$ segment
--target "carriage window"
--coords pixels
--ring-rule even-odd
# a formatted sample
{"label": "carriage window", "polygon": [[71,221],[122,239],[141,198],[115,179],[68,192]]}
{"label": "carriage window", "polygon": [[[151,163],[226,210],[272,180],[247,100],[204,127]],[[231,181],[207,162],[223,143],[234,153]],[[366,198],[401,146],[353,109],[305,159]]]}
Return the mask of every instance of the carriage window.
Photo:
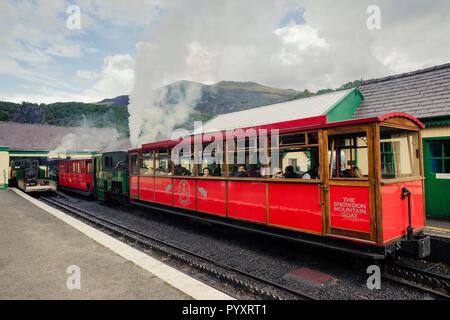
{"label": "carriage window", "polygon": [[279,150],[279,156],[280,158],[279,163],[281,167],[273,169],[272,178],[283,178],[315,179],[319,179],[318,169],[319,169],[318,147],[312,147],[310,148],[291,148]]}
{"label": "carriage window", "polygon": [[203,150],[204,150],[202,159],[202,163],[199,167],[199,176],[225,176],[224,154],[221,150],[217,150],[214,147],[211,151],[207,145],[204,145]]}
{"label": "carriage window", "polygon": [[[257,145],[259,144],[258,139],[250,138],[252,139],[247,138],[240,140],[227,141],[227,147],[228,149],[227,153],[228,173],[230,177],[245,177],[262,178],[265,169],[260,158],[260,155],[265,155],[265,147]],[[230,146],[234,146],[234,153],[231,151]]]}
{"label": "carriage window", "polygon": [[[153,152],[151,151],[149,152],[145,152],[141,154],[141,158],[140,175],[146,176],[147,175],[154,175],[154,163]],[[137,156],[136,158],[136,169],[137,167]],[[132,158],[132,162],[134,162],[133,160]]]}
{"label": "carriage window", "polygon": [[291,134],[283,135],[280,139],[280,146],[299,145],[305,145],[306,143],[306,137],[305,133],[299,133],[301,134],[296,133],[298,134]]}
{"label": "carriage window", "polygon": [[92,173],[92,164],[93,163],[89,162],[87,164],[87,172],[88,174]]}
{"label": "carriage window", "polygon": [[[184,155],[183,150],[180,150],[177,157],[175,155],[172,157],[174,160],[174,175],[177,176],[193,176],[194,174],[194,157],[193,153]],[[188,151],[189,153],[189,148]]]}
{"label": "carriage window", "polygon": [[381,171],[383,179],[392,179],[418,176],[420,175],[419,152],[419,136],[417,132],[387,127],[381,127],[380,132]]}
{"label": "carriage window", "polygon": [[172,174],[172,170],[171,166],[172,164],[171,160],[170,155],[167,151],[168,150],[159,150],[157,154],[155,164],[156,171],[156,175],[170,175]]}
{"label": "carriage window", "polygon": [[367,138],[366,133],[360,132],[362,133],[357,133],[329,136],[329,149],[328,153],[330,177],[337,178],[355,178],[360,179],[368,177],[368,161]]}
{"label": "carriage window", "polygon": [[131,175],[137,175],[139,174],[138,165],[138,155],[136,154],[132,154],[130,157]]}

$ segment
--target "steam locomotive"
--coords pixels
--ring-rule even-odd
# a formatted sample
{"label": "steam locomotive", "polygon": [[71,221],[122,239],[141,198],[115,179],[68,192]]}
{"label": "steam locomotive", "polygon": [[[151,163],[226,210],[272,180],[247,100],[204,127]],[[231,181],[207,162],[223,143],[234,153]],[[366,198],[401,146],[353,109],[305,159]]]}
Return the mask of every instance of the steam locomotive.
{"label": "steam locomotive", "polygon": [[49,179],[48,176],[48,165],[42,165],[41,167],[39,160],[27,159],[22,159],[18,160],[13,160],[11,163],[11,170],[10,185],[17,187],[23,191],[27,193],[34,192],[39,192],[56,191],[57,187],[56,182]]}

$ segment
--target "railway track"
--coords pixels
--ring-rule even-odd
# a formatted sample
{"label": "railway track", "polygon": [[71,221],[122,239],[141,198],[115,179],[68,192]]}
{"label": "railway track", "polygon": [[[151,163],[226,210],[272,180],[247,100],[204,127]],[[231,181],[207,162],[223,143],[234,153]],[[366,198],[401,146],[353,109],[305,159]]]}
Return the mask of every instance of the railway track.
{"label": "railway track", "polygon": [[397,261],[383,265],[383,277],[394,282],[417,289],[421,290],[426,292],[446,299],[450,299],[450,276],[431,271],[440,264],[434,264],[430,267],[425,268],[425,269],[407,265]]}
{"label": "railway track", "polygon": [[238,269],[213,260],[202,255],[150,236],[108,220],[59,200],[52,196],[46,196],[40,195],[39,199],[70,214],[87,222],[135,246],[156,251],[163,255],[189,266],[197,270],[208,274],[236,288],[261,299],[267,299],[284,300],[288,299],[311,300],[316,300],[318,299],[303,292],[298,291]]}

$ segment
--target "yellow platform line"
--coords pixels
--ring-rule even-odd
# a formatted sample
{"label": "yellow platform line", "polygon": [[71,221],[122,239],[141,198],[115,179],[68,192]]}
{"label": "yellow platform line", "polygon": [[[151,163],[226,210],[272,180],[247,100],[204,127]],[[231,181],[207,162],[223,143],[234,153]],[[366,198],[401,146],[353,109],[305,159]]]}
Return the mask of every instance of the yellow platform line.
{"label": "yellow platform line", "polygon": [[436,227],[427,226],[426,228],[428,229],[435,230],[439,231],[446,232],[450,233],[450,229],[448,229]]}

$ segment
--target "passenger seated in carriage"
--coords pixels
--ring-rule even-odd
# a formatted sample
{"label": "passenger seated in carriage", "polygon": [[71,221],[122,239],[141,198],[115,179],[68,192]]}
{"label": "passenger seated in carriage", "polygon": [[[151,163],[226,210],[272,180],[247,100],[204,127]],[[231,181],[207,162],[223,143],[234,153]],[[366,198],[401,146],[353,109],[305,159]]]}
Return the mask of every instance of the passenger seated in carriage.
{"label": "passenger seated in carriage", "polygon": [[294,168],[291,164],[289,167],[288,165],[285,169],[284,177],[287,178],[300,178],[299,174],[297,174],[294,170]]}

